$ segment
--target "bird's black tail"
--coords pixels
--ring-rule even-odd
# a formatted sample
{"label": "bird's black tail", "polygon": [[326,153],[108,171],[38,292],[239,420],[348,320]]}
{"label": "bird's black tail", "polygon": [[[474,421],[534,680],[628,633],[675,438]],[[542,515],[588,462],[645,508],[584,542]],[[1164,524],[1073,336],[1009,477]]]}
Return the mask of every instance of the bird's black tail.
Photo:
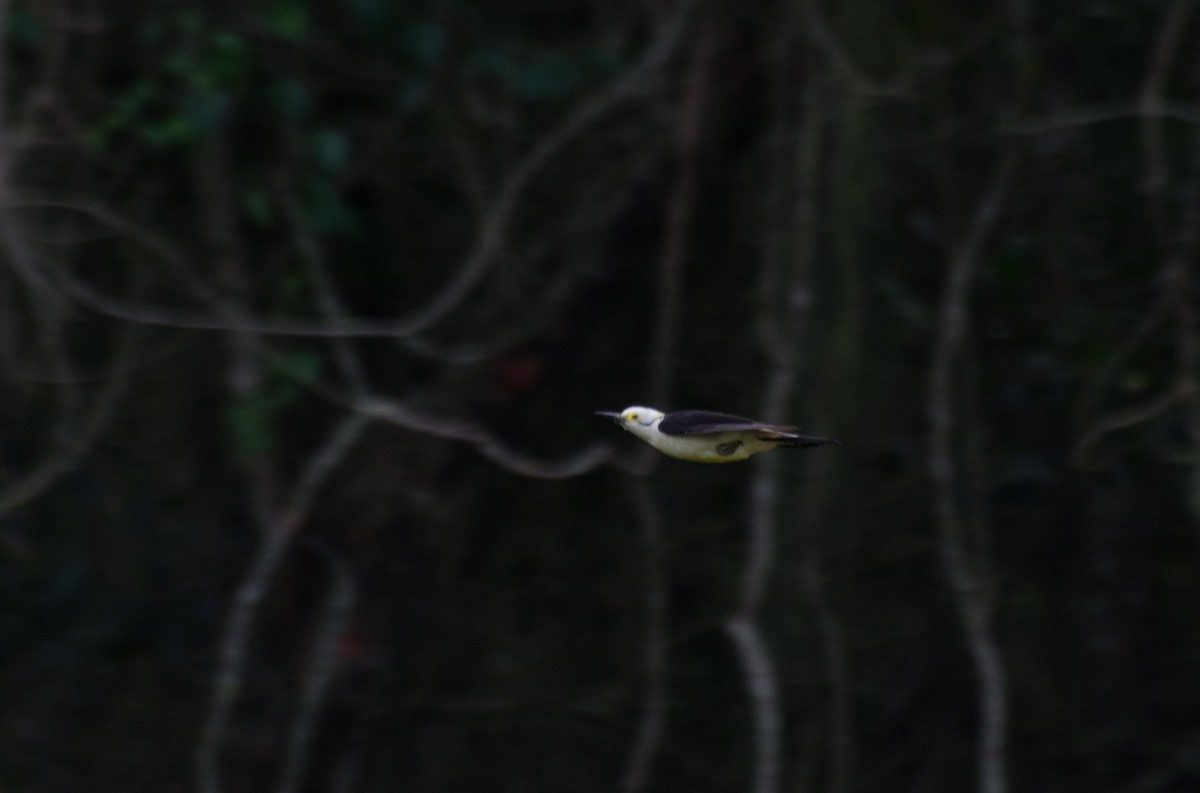
{"label": "bird's black tail", "polygon": [[840,441],[834,439],[790,434],[780,439],[779,446],[791,448],[806,448],[827,445],[840,445]]}

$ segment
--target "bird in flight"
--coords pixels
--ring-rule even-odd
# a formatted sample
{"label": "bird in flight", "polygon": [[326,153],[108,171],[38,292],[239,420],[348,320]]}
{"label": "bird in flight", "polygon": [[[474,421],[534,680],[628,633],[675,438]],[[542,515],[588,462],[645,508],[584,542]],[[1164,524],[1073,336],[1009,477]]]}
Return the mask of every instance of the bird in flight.
{"label": "bird in flight", "polygon": [[668,413],[642,406],[631,406],[620,412],[597,411],[596,414],[611,419],[624,429],[667,455],[688,461],[708,463],[723,463],[743,460],[754,454],[778,447],[802,448],[841,443],[833,439],[800,435],[793,426],[767,424],[734,415],[700,410],[688,410]]}

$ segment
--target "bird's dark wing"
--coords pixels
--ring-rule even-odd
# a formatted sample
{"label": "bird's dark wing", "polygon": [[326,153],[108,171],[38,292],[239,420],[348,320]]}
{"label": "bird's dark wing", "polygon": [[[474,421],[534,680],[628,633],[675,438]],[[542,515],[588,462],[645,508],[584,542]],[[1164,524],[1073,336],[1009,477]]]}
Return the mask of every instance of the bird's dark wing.
{"label": "bird's dark wing", "polygon": [[747,418],[722,413],[698,410],[688,410],[666,414],[658,426],[659,431],[668,435],[701,435],[733,431],[764,430],[784,433],[796,431],[794,427],[778,425],[769,425]]}

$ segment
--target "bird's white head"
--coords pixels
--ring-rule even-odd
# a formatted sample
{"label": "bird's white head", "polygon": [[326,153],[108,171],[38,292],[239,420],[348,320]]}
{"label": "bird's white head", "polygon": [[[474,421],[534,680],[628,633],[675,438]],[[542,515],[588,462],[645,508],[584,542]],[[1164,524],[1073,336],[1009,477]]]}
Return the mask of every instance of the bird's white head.
{"label": "bird's white head", "polygon": [[644,438],[657,433],[657,426],[665,414],[657,409],[641,406],[630,406],[619,413],[599,412],[599,414],[610,418],[626,430],[639,437]]}
{"label": "bird's white head", "polygon": [[656,409],[642,406],[630,406],[621,412],[620,418],[626,425],[633,426],[652,427],[664,417],[664,413]]}

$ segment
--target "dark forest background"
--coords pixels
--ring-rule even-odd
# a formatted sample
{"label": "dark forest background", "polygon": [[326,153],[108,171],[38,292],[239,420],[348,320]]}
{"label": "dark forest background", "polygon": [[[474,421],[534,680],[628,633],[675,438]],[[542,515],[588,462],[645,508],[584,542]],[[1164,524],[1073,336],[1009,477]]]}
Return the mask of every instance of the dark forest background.
{"label": "dark forest background", "polygon": [[[0,791],[823,791],[1188,791],[1200,788],[1200,12],[1192,0],[1047,2],[623,0],[207,3],[0,0]],[[844,444],[711,467],[664,458],[592,413],[637,404],[715,409],[795,424]]]}

